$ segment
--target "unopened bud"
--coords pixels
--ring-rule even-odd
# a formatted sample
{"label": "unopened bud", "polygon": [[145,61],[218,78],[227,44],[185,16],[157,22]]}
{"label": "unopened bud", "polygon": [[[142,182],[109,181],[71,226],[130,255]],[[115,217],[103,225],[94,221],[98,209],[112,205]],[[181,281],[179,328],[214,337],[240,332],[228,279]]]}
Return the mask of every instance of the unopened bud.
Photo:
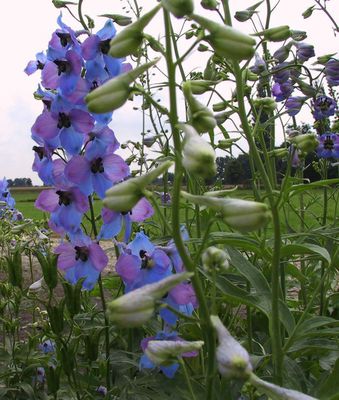
{"label": "unopened bud", "polygon": [[241,138],[231,138],[229,139],[220,140],[218,141],[218,145],[217,147],[223,150],[225,150],[231,148],[233,144],[239,140]]}
{"label": "unopened bud", "polygon": [[216,350],[216,356],[218,368],[221,375],[229,379],[233,378],[244,379],[248,379],[252,371],[252,364],[251,366],[249,355],[247,351],[239,342],[234,339],[226,328],[222,323],[218,316],[211,316],[211,322],[217,333],[219,345]]}
{"label": "unopened bud", "polygon": [[253,10],[245,10],[241,11],[237,11],[234,16],[235,18],[236,19],[241,22],[244,22],[250,19],[257,12]]}
{"label": "unopened bud", "polygon": [[220,213],[225,223],[229,225],[233,229],[235,229],[241,232],[248,232],[262,228],[267,224],[271,217],[270,210],[266,204],[247,200],[230,198],[220,198],[209,196],[196,196],[182,191],[181,193],[183,197],[194,204],[203,205]]}
{"label": "unopened bud", "polygon": [[317,62],[314,64],[322,64],[324,65],[336,55],[336,53],[330,53],[332,54],[328,54],[321,56],[317,57]]}
{"label": "unopened bud", "polygon": [[305,19],[309,18],[312,14],[315,6],[311,6],[302,13],[303,18]]}
{"label": "unopened bud", "polygon": [[132,19],[130,17],[122,15],[116,14],[102,14],[101,17],[109,18],[113,20],[113,22],[120,26],[126,26],[131,24],[132,23]]}
{"label": "unopened bud", "polygon": [[108,81],[101,86],[89,93],[85,98],[89,111],[95,113],[104,113],[115,110],[123,105],[129,97],[131,90],[130,85],[136,78],[158,62],[160,58],[158,58],[150,62],[144,64],[126,73],[120,75]]}
{"label": "unopened bud", "polygon": [[265,40],[271,41],[274,42],[278,42],[286,40],[290,37],[291,37],[291,32],[289,26],[285,25],[277,27],[266,29],[266,30],[253,34],[255,36],[263,36]]}
{"label": "unopened bud", "polygon": [[290,139],[290,142],[301,152],[306,154],[309,153],[317,148],[319,144],[316,134],[310,133],[312,134],[304,134],[296,136]]}
{"label": "unopened bud", "polygon": [[287,156],[289,152],[290,151],[286,148],[277,148],[279,149],[275,149],[269,152],[268,153],[268,154],[270,157],[283,158]]}
{"label": "unopened bud", "polygon": [[292,30],[290,31],[291,35],[291,38],[296,41],[302,41],[306,39],[307,37],[307,33],[304,31],[296,30]]}
{"label": "unopened bud", "polygon": [[234,115],[234,111],[232,109],[231,111],[227,111],[215,114],[214,113],[214,117],[217,123],[217,125],[222,125],[233,113]]}
{"label": "unopened bud", "polygon": [[274,111],[276,107],[276,103],[274,99],[274,98],[269,97],[266,97],[262,98],[258,98],[254,100],[253,99],[253,104],[256,109],[266,113],[270,113]]}
{"label": "unopened bud", "polygon": [[215,0],[201,0],[200,5],[205,9],[212,10],[212,11],[217,9],[218,5],[218,2]]}
{"label": "unopened bud", "polygon": [[231,27],[222,25],[201,16],[193,14],[192,19],[200,24],[202,28],[207,29],[211,34],[206,37],[206,39],[214,49],[218,56],[227,58],[232,60],[239,61],[252,58],[255,51],[255,40],[250,36],[238,31]]}
{"label": "unopened bud", "polygon": [[145,351],[146,356],[157,366],[168,366],[173,364],[177,362],[180,357],[185,353],[196,351],[200,350],[204,343],[203,341],[192,341],[192,342],[181,340],[150,340],[147,344]]}
{"label": "unopened bud", "polygon": [[120,58],[125,57],[134,53],[137,51],[141,44],[143,39],[143,31],[144,29],[152,19],[161,7],[160,4],[145,14],[136,21],[128,26],[123,30],[119,33],[111,40],[110,45],[109,55],[116,58]]}
{"label": "unopened bud", "polygon": [[175,17],[180,18],[182,18],[186,16],[190,16],[193,13],[194,9],[194,4],[192,0],[162,0],[161,2],[163,6],[168,12],[172,13]]}
{"label": "unopened bud", "polygon": [[37,291],[41,289],[43,281],[43,277],[41,278],[30,285],[29,288],[30,291]]}
{"label": "unopened bud", "polygon": [[197,175],[203,178],[208,178],[213,177],[216,173],[216,156],[213,147],[203,139],[193,127],[186,124],[182,124],[178,127],[184,131],[185,135],[183,150],[183,165],[188,172],[194,175]]}
{"label": "unopened bud", "polygon": [[206,249],[202,255],[202,264],[204,269],[209,272],[214,270],[221,271],[226,271],[229,267],[229,262],[230,258],[228,254],[225,251],[214,246],[211,246]]}
{"label": "unopened bud", "polygon": [[135,327],[140,326],[149,320],[152,316],[155,309],[156,301],[161,299],[167,292],[178,284],[188,279],[192,276],[192,273],[182,273],[178,274],[174,274],[155,283],[145,285],[124,295],[108,304],[108,309],[107,311],[109,320],[123,327]]}
{"label": "unopened bud", "polygon": [[121,183],[114,185],[113,187],[106,191],[106,196],[103,201],[104,206],[115,211],[120,212],[126,212],[130,211],[139,200],[144,196],[143,192],[149,184],[159,176],[166,172],[168,168],[172,165],[172,161],[166,161],[153,170],[144,175],[137,177],[129,179]]}
{"label": "unopened bud", "polygon": [[191,80],[185,82],[185,85],[189,85],[192,93],[193,94],[197,95],[202,94],[210,90],[211,90],[211,86],[215,86],[218,82],[214,81],[204,80]]}

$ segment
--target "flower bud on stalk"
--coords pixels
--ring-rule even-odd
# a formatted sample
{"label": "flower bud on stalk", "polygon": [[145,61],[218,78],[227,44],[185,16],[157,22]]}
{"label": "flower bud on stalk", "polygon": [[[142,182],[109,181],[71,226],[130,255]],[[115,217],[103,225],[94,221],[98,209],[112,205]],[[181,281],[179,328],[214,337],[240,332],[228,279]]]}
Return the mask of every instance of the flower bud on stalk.
{"label": "flower bud on stalk", "polygon": [[255,51],[255,40],[251,37],[228,26],[221,25],[213,21],[198,15],[194,14],[190,17],[202,26],[201,27],[209,31],[210,35],[206,36],[206,39],[214,49],[218,56],[223,57],[237,61],[240,61],[252,58]]}
{"label": "flower bud on stalk", "polygon": [[182,191],[181,194],[187,200],[199,205],[204,205],[220,213],[225,223],[229,225],[232,228],[242,232],[248,232],[262,228],[267,224],[271,217],[270,210],[266,204],[252,201],[230,198],[221,198],[209,196],[196,196]]}
{"label": "flower bud on stalk", "polygon": [[231,138],[229,139],[220,140],[218,141],[218,145],[217,147],[223,150],[225,150],[231,148],[233,144],[239,140],[241,138]]}
{"label": "flower bud on stalk", "polygon": [[274,99],[270,97],[263,97],[265,98],[260,98],[253,100],[253,104],[256,109],[266,113],[270,113],[274,111],[276,107],[276,103]]}
{"label": "flower bud on stalk", "polygon": [[145,14],[136,21],[128,26],[123,30],[119,33],[111,40],[110,45],[109,55],[116,58],[120,58],[125,57],[132,54],[137,51],[141,44],[143,39],[143,31],[144,29],[156,14],[161,7],[160,4]]}
{"label": "flower bud on stalk", "polygon": [[172,165],[172,161],[166,161],[153,170],[144,175],[129,179],[121,183],[115,185],[111,188],[106,191],[106,196],[103,201],[104,206],[112,210],[119,212],[127,212],[131,210],[134,206],[144,195],[144,189],[154,180],[159,176],[166,172],[168,168]]}
{"label": "flower bud on stalk", "polygon": [[178,273],[170,276],[155,283],[145,285],[124,295],[108,304],[108,316],[111,322],[113,322],[123,327],[135,327],[140,326],[149,320],[152,316],[155,309],[156,301],[161,299],[167,292],[178,284],[190,278],[194,274],[190,273]]}
{"label": "flower bud on stalk", "polygon": [[96,113],[104,113],[115,110],[123,105],[129,97],[131,90],[130,85],[136,78],[158,62],[160,58],[157,58],[152,61],[144,64],[126,73],[120,75],[108,81],[101,86],[89,93],[85,98],[89,111]]}
{"label": "flower bud on stalk", "polygon": [[267,40],[273,42],[278,42],[286,40],[290,37],[291,37],[291,31],[289,27],[290,26],[284,25],[283,26],[279,26],[274,28],[270,28],[260,32],[253,34],[253,36],[263,36],[265,40]]}
{"label": "flower bud on stalk", "polygon": [[228,378],[248,379],[252,371],[252,364],[251,366],[249,355],[246,349],[237,341],[232,337],[227,329],[222,323],[218,316],[211,316],[211,321],[217,333],[219,344],[216,350],[216,356],[218,368],[221,375]]}
{"label": "flower bud on stalk", "polygon": [[316,134],[301,134],[303,135],[294,136],[294,137],[290,139],[290,142],[301,152],[306,154],[310,152],[315,150],[318,147],[319,143]]}
{"label": "flower bud on stalk", "polygon": [[192,0],[162,0],[161,3],[164,8],[169,12],[173,14],[174,16],[178,18],[182,18],[186,16],[190,16],[193,13],[194,9],[194,4]]}
{"label": "flower bud on stalk", "polygon": [[202,94],[210,90],[211,90],[211,86],[217,85],[218,81],[204,80],[189,80],[191,81],[186,81],[183,85],[189,85],[192,93],[193,94],[197,95]]}
{"label": "flower bud on stalk", "polygon": [[216,173],[216,156],[213,147],[203,139],[193,127],[187,124],[182,124],[178,127],[183,130],[185,134],[183,149],[183,165],[188,172],[194,175],[197,175],[203,178],[208,178],[213,177]]}
{"label": "flower bud on stalk", "polygon": [[228,270],[229,266],[229,255],[225,251],[214,246],[211,246],[206,249],[202,255],[202,264],[204,269],[208,272],[214,270],[220,271],[224,271]]}
{"label": "flower bud on stalk", "polygon": [[201,0],[200,5],[205,9],[212,10],[212,11],[217,9],[218,5],[218,2],[215,0]]}
{"label": "flower bud on stalk", "polygon": [[168,366],[178,361],[178,359],[185,353],[196,351],[200,350],[204,343],[203,341],[191,341],[193,342],[177,340],[176,341],[170,340],[150,340],[147,344],[145,351],[146,356],[157,366]]}
{"label": "flower bud on stalk", "polygon": [[189,109],[190,118],[190,122],[199,133],[203,133],[208,131],[212,129],[216,126],[216,122],[212,112],[205,106],[196,99],[192,94],[191,85],[191,81],[183,83],[182,87]]}

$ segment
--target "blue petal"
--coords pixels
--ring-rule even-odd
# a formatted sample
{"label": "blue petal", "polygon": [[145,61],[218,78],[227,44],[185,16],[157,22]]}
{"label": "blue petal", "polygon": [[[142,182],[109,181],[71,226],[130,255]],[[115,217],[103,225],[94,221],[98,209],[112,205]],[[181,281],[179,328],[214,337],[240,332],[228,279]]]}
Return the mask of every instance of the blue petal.
{"label": "blue petal", "polygon": [[180,364],[176,363],[170,366],[166,367],[163,366],[159,368],[164,374],[167,378],[173,378],[175,374],[179,367],[179,365]]}
{"label": "blue petal", "polygon": [[105,196],[105,191],[112,187],[112,181],[108,179],[101,173],[96,173],[92,175],[92,181],[94,190],[102,200]]}
{"label": "blue petal", "polygon": [[69,154],[74,155],[79,153],[82,146],[84,137],[82,133],[77,132],[72,126],[68,128],[63,128],[60,132],[60,142],[61,144]]}
{"label": "blue petal", "polygon": [[120,233],[122,224],[122,215],[118,213],[118,217],[112,220],[110,223],[102,225],[98,238],[99,239],[112,239],[112,238]]}
{"label": "blue petal", "polygon": [[133,255],[140,257],[140,251],[143,250],[147,252],[148,254],[152,254],[154,252],[155,246],[153,245],[149,239],[143,232],[139,232],[138,234],[137,232],[135,239],[131,242],[129,243],[128,247],[131,251]]}
{"label": "blue petal", "polygon": [[155,364],[144,354],[140,359],[139,365],[141,370],[142,369],[144,368],[147,369],[151,369],[155,368]]}
{"label": "blue petal", "polygon": [[110,19],[108,19],[105,24],[103,28],[98,31],[97,34],[100,38],[101,40],[105,40],[110,39],[116,34],[116,30],[112,20]]}

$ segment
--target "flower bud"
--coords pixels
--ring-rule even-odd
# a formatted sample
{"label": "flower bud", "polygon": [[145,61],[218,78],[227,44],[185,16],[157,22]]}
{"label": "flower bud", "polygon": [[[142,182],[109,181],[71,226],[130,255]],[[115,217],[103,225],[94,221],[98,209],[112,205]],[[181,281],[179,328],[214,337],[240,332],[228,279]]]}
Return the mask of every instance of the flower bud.
{"label": "flower bud", "polygon": [[276,103],[274,99],[270,97],[265,97],[263,98],[258,98],[254,100],[253,99],[253,104],[256,109],[259,110],[260,110],[265,113],[270,113],[274,111],[276,107]]}
{"label": "flower bud", "polygon": [[43,277],[33,283],[29,286],[29,291],[37,291],[41,289],[42,288],[43,278]]}
{"label": "flower bud", "polygon": [[218,2],[215,0],[201,0],[200,5],[205,9],[212,10],[212,11],[217,9],[218,5]]}
{"label": "flower bud", "polygon": [[168,12],[172,13],[175,17],[180,18],[191,15],[193,13],[194,9],[194,4],[192,0],[162,0],[161,2],[163,6]]}
{"label": "flower bud", "polygon": [[123,30],[119,33],[111,40],[110,45],[109,55],[116,58],[120,58],[125,57],[132,54],[136,52],[141,44],[143,39],[143,31],[144,29],[152,19],[161,7],[160,4],[145,14],[136,21],[128,26]]}
{"label": "flower bud", "polygon": [[219,345],[216,350],[216,356],[218,368],[221,375],[227,378],[249,379],[252,370],[252,364],[251,366],[249,355],[246,349],[237,341],[232,337],[227,329],[222,323],[218,316],[211,316],[211,321],[217,333]]}
{"label": "flower bud", "polygon": [[265,40],[271,41],[274,42],[278,42],[286,40],[290,37],[291,37],[291,32],[289,26],[285,25],[277,27],[266,29],[266,30],[253,34],[255,36],[263,36]]}
{"label": "flower bud", "polygon": [[254,82],[258,80],[258,75],[250,70],[251,69],[245,69],[243,72],[243,79],[246,81],[250,81]]}
{"label": "flower bud", "polygon": [[227,111],[216,114],[214,114],[214,117],[217,123],[217,125],[221,125],[234,113],[233,109],[232,111]]}
{"label": "flower bud", "polygon": [[195,204],[206,206],[220,213],[225,223],[229,225],[233,229],[235,229],[241,232],[247,232],[260,229],[266,225],[271,218],[271,214],[267,205],[264,203],[239,199],[229,198],[221,198],[209,196],[196,196],[182,191],[181,193],[183,197]]}
{"label": "flower bud", "polygon": [[101,17],[104,17],[112,19],[114,23],[115,23],[120,26],[126,26],[131,24],[132,23],[132,19],[129,17],[124,15],[116,14],[102,14]]}
{"label": "flower bud", "polygon": [[221,140],[218,141],[218,145],[217,147],[223,150],[224,150],[228,149],[232,147],[233,143],[237,142],[240,138],[231,138],[227,139]]}
{"label": "flower bud", "polygon": [[314,10],[314,7],[316,6],[312,6],[308,8],[302,13],[303,18],[305,19],[309,18],[312,14]]}
{"label": "flower bud", "polygon": [[167,292],[178,284],[188,279],[192,276],[192,273],[180,273],[178,274],[174,274],[155,283],[145,285],[124,295],[108,304],[108,317],[112,323],[113,322],[123,327],[135,327],[140,326],[149,320],[152,316],[155,309],[156,301],[161,299]]}
{"label": "flower bud", "polygon": [[294,77],[293,80],[294,82],[298,83],[299,87],[299,88],[304,95],[308,97],[312,97],[316,96],[317,92],[317,90],[312,86],[306,83],[302,80],[298,78]]}
{"label": "flower bud", "polygon": [[296,41],[301,41],[306,39],[307,37],[307,33],[304,31],[296,30],[292,30],[290,31],[291,35],[291,38]]}
{"label": "flower bud", "polygon": [[129,97],[131,90],[129,86],[136,78],[159,61],[159,58],[144,64],[126,73],[120,75],[108,81],[101,86],[89,93],[85,98],[89,111],[95,113],[105,113],[116,109],[122,106],[126,102]]}
{"label": "flower bud", "polygon": [[178,361],[178,358],[182,357],[183,353],[191,352],[200,350],[204,343],[203,341],[192,341],[192,342],[181,340],[150,340],[147,344],[145,351],[146,356],[157,366],[168,366]]}
{"label": "flower bud", "polygon": [[211,86],[213,86],[217,84],[219,82],[214,81],[204,80],[189,80],[191,81],[187,81],[182,85],[189,85],[190,88],[192,93],[193,94],[197,95],[205,93],[207,91],[211,90]]}
{"label": "flower bud", "polygon": [[203,77],[204,79],[209,80],[215,80],[217,77],[217,73],[216,66],[211,57],[208,61],[204,70]]}
{"label": "flower bud", "polygon": [[268,154],[271,158],[272,157],[282,158],[287,157],[288,153],[289,155],[289,150],[286,148],[278,148],[268,152]]}
{"label": "flower bud", "polygon": [[311,133],[313,134],[304,134],[296,136],[290,139],[290,142],[293,143],[296,148],[301,152],[306,154],[314,150],[318,147],[319,143],[316,134]]}
{"label": "flower bud", "polygon": [[154,180],[159,176],[166,172],[168,168],[172,165],[172,161],[166,161],[153,170],[144,175],[132,178],[125,181],[121,183],[115,185],[111,188],[106,191],[106,196],[103,201],[104,206],[115,211],[120,212],[126,212],[130,211],[139,200],[144,196],[143,192],[146,187]]}
{"label": "flower bud", "polygon": [[224,102],[221,102],[213,104],[212,108],[214,112],[218,112],[222,111],[226,109],[228,105],[228,102],[226,101],[222,101]]}
{"label": "flower bud", "polygon": [[192,19],[201,25],[201,27],[209,31],[210,35],[206,36],[206,39],[214,49],[218,56],[228,58],[237,61],[239,61],[252,58],[255,51],[255,40],[250,36],[238,31],[231,27],[222,25],[201,16],[193,14]]}
{"label": "flower bud", "polygon": [[241,22],[244,22],[250,19],[257,12],[253,10],[250,10],[246,9],[248,10],[238,11],[236,12],[234,16],[235,18],[236,19]]}
{"label": "flower bud", "polygon": [[317,62],[318,64],[322,64],[324,65],[333,58],[336,54],[337,53],[330,53],[332,54],[328,54],[321,56],[317,57]]}
{"label": "flower bud", "polygon": [[292,46],[293,42],[288,42],[290,43],[286,44],[278,49],[274,52],[273,57],[275,59],[280,63],[284,62],[288,57]]}
{"label": "flower bud", "polygon": [[202,255],[202,264],[204,269],[209,272],[214,270],[221,271],[226,271],[229,267],[229,255],[225,251],[214,246],[211,246],[206,249]]}
{"label": "flower bud", "polygon": [[194,175],[197,175],[203,178],[208,178],[213,177],[216,173],[216,156],[213,147],[203,139],[193,127],[189,125],[185,124],[178,125],[185,133],[184,143],[183,148],[183,165],[188,172]]}
{"label": "flower bud", "polygon": [[316,400],[316,398],[309,396],[295,390],[284,388],[279,386],[262,380],[252,373],[250,376],[250,382],[253,386],[257,388],[259,392],[267,395],[270,399],[275,400],[287,399],[288,400]]}

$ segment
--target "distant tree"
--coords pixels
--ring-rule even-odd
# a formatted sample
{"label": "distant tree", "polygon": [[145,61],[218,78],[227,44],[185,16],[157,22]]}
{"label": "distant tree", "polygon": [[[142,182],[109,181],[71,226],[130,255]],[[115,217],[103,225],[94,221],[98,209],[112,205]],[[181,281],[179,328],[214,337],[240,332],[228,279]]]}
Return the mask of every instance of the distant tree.
{"label": "distant tree", "polygon": [[14,180],[10,179],[8,179],[8,186],[11,187],[29,187],[33,186],[30,178],[15,178]]}

